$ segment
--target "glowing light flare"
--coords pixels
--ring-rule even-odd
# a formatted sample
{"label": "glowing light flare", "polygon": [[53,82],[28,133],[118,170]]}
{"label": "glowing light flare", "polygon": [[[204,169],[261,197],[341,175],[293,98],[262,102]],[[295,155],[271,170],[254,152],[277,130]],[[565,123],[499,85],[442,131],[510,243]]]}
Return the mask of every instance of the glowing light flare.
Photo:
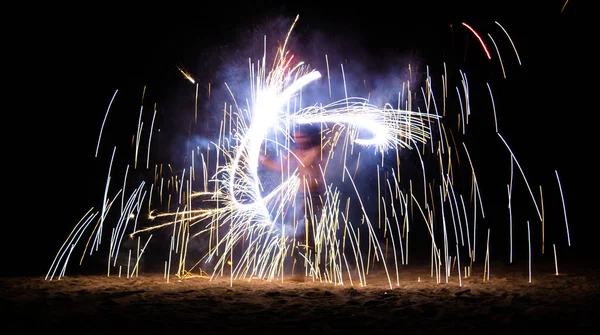
{"label": "glowing light flare", "polygon": [[327,123],[350,124],[359,128],[365,129],[372,134],[372,138],[366,139],[358,138],[354,139],[354,143],[364,146],[374,146],[382,151],[392,147],[392,135],[389,128],[373,119],[373,116],[351,115],[345,115],[340,115],[307,117],[296,120],[297,124]]}
{"label": "glowing light flare", "polygon": [[[240,206],[252,206],[263,203],[260,191],[257,172],[260,149],[268,131],[272,126],[281,116],[282,107],[288,99],[298,91],[311,82],[321,77],[320,73],[316,71],[312,71],[295,81],[280,94],[275,93],[278,86],[269,87],[257,93],[257,99],[256,108],[253,113],[253,118],[241,144],[237,149],[229,179],[229,193],[236,204]],[[253,199],[257,199],[254,202],[242,204],[236,198],[237,190],[235,189],[237,176],[239,175],[240,165],[242,159],[244,159],[248,165],[251,181],[251,195]],[[264,213],[268,213],[265,208]]]}
{"label": "glowing light flare", "polygon": [[382,152],[397,146],[412,149],[411,142],[417,142],[426,143],[430,136],[430,129],[429,122],[441,118],[437,115],[389,108],[387,104],[383,109],[368,103],[367,99],[356,98],[346,98],[326,106],[320,107],[313,106],[304,109],[290,117],[293,122],[301,124],[326,123],[366,130],[371,134],[372,138],[357,138],[352,141],[357,144],[364,146],[374,146],[378,150]]}
{"label": "glowing light flare", "polygon": [[183,75],[183,76],[193,84],[195,84],[195,81],[190,74],[182,69],[181,67],[177,66],[177,68]]}

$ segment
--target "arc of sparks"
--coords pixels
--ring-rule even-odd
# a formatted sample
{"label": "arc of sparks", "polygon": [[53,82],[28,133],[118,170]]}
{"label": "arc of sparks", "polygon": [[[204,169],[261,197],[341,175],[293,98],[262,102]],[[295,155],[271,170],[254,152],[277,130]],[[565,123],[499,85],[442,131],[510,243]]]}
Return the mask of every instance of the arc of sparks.
{"label": "arc of sparks", "polygon": [[489,59],[491,60],[491,55],[488,49],[480,35],[470,26],[464,22],[462,22],[462,25],[468,28],[477,38],[482,46],[484,51]]}

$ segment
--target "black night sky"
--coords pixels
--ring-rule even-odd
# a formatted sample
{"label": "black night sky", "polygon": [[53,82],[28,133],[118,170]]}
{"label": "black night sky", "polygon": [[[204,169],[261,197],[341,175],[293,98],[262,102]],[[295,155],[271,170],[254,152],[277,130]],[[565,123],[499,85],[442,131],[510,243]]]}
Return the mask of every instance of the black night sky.
{"label": "black night sky", "polygon": [[[300,2],[281,5],[266,1],[254,3],[200,3],[162,6],[97,3],[87,8],[45,7],[23,21],[31,29],[26,39],[11,38],[15,45],[7,49],[12,61],[3,64],[15,78],[10,83],[10,107],[4,105],[8,153],[3,160],[8,181],[5,195],[9,200],[8,212],[4,237],[10,247],[3,255],[4,271],[40,275],[46,271],[58,247],[83,213],[101,201],[109,159],[114,145],[126,147],[135,129],[143,90],[146,86],[145,106],[157,103],[156,127],[162,130],[154,139],[164,160],[181,160],[193,113],[195,89],[178,70],[178,66],[192,74],[200,83],[199,118],[206,121],[205,129],[213,129],[210,121],[221,116],[222,102],[206,102],[207,86],[211,83],[215,100],[223,95],[223,82],[243,85],[247,79],[248,59],[262,56],[262,36],[267,34],[267,43],[277,43],[297,14],[300,18],[293,33],[292,49],[307,62],[322,70],[326,53],[338,71],[343,60],[349,72],[383,90],[387,79],[403,68],[407,59],[420,64],[420,73],[429,64],[433,79],[440,78],[444,61],[454,74],[464,69],[473,94],[489,105],[488,81],[494,90],[499,128],[537,188],[541,184],[548,189],[548,197],[555,196],[557,186],[554,171],[558,169],[565,194],[574,249],[584,254],[598,238],[592,232],[597,222],[592,201],[595,196],[594,133],[594,96],[587,95],[588,46],[580,2],[570,0],[562,13],[563,0],[527,5],[522,1],[462,1],[368,2],[355,5],[339,2]],[[483,179],[502,188],[507,179],[496,178],[496,173],[506,173],[511,164],[506,150],[488,151],[487,141],[495,141],[496,149],[500,149],[489,107],[473,100],[474,113],[483,119],[478,127],[471,127],[472,154],[477,157]],[[466,22],[482,35],[491,34],[499,45],[507,76],[504,80],[497,54],[489,38],[485,36],[492,58],[488,60],[474,35],[460,23]],[[119,90],[109,115],[98,158],[94,156],[98,136],[110,99]],[[517,48],[522,63],[519,67],[514,53],[495,21],[506,28]],[[497,151],[507,158],[499,164]],[[19,121],[9,121],[9,116],[16,116]],[[505,201],[504,192],[497,199]]]}

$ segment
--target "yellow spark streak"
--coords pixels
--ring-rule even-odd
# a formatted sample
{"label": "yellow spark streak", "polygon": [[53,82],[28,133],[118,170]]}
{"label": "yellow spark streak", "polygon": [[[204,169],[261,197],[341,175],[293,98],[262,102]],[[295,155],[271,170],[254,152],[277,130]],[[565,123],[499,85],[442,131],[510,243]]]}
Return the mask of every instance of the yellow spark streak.
{"label": "yellow spark streak", "polygon": [[150,152],[152,135],[154,124],[155,119],[157,110],[156,107],[156,103],[154,106],[154,111],[151,125],[150,129],[150,133],[148,141],[147,157],[147,161],[146,168],[149,168],[150,156]]}
{"label": "yellow spark streak", "polygon": [[556,245],[554,244],[553,243],[554,255],[555,271],[555,275],[559,275],[557,261],[556,249]]}
{"label": "yellow spark streak", "polygon": [[564,10],[566,6],[569,1],[570,0],[566,0],[566,1],[561,9],[560,13],[561,15]]}
{"label": "yellow spark streak", "polygon": [[195,81],[189,73],[189,72],[184,71],[181,67],[177,66],[177,68],[183,75],[183,76],[193,84],[197,83]]}

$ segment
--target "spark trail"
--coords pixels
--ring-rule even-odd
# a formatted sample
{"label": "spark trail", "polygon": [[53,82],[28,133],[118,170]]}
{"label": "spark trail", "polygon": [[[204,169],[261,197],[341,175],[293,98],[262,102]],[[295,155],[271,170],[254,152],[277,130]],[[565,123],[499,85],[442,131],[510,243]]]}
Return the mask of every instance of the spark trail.
{"label": "spark trail", "polygon": [[[439,281],[449,282],[454,270],[452,259],[466,265],[464,275],[468,274],[475,261],[477,221],[485,218],[479,180],[465,142],[453,138],[457,134],[465,134],[472,102],[466,72],[460,71],[460,83],[456,87],[458,102],[453,105],[447,94],[449,83],[445,63],[442,78],[444,89],[441,98],[435,95],[429,69],[422,93],[424,106],[417,106],[413,77],[402,86],[397,106],[407,106],[406,110],[392,107],[391,102],[378,107],[365,98],[348,96],[328,104],[300,105],[303,89],[321,79],[321,73],[296,58],[286,47],[296,20],[270,63],[266,49],[261,60],[249,63],[250,95],[243,106],[230,89],[232,103],[225,105],[217,139],[192,151],[192,164],[178,171],[164,165],[155,165],[152,180],[126,189],[125,185],[112,196],[109,191],[113,177],[109,170],[101,212],[88,211],[59,250],[45,278],[50,279],[63,277],[71,255],[86,231],[92,230],[82,256],[98,251],[106,232],[110,233],[108,272],[127,263],[127,276],[138,275],[141,257],[149,246],[150,239],[160,231],[171,231],[164,269],[167,282],[172,270],[180,279],[198,275],[211,278],[227,274],[232,280],[245,279],[282,280],[296,269],[313,280],[337,284],[354,283],[364,286],[376,263],[380,263],[391,287],[400,285],[399,263],[409,264],[409,233],[416,224],[426,228],[425,241],[430,241],[432,274]],[[268,145],[281,157],[293,157],[291,131],[296,125],[320,126],[321,146],[329,148],[318,178],[324,189],[316,205],[305,198],[298,204],[298,195],[305,191],[307,183],[297,169],[282,170],[279,182],[269,188],[264,185],[259,156]],[[374,184],[378,186],[374,206],[359,187],[364,181],[356,176],[376,176]],[[421,178],[406,180],[400,167],[411,158],[420,169]],[[136,240],[137,250],[123,256],[121,243]],[[142,107],[135,137],[137,151],[142,135]],[[202,254],[196,257],[190,241],[202,240]],[[452,130],[450,110],[457,108],[458,129]],[[489,276],[489,228],[484,268]],[[118,220],[114,227],[107,227],[113,209]],[[149,148],[156,114],[154,107],[148,142]],[[350,183],[353,194],[342,192],[344,182]],[[461,157],[468,160],[467,170],[461,168]],[[120,194],[122,206],[112,206]],[[506,145],[513,161],[518,162],[511,149]],[[330,86],[331,74],[327,63],[327,79]],[[377,208],[376,217],[372,217],[371,207]],[[492,102],[494,121],[497,107]],[[190,75],[178,68],[189,81]],[[518,165],[526,183],[525,171]],[[443,113],[437,112],[438,105],[443,107]],[[300,252],[300,260],[291,256]],[[146,169],[151,170],[148,159]]]}

